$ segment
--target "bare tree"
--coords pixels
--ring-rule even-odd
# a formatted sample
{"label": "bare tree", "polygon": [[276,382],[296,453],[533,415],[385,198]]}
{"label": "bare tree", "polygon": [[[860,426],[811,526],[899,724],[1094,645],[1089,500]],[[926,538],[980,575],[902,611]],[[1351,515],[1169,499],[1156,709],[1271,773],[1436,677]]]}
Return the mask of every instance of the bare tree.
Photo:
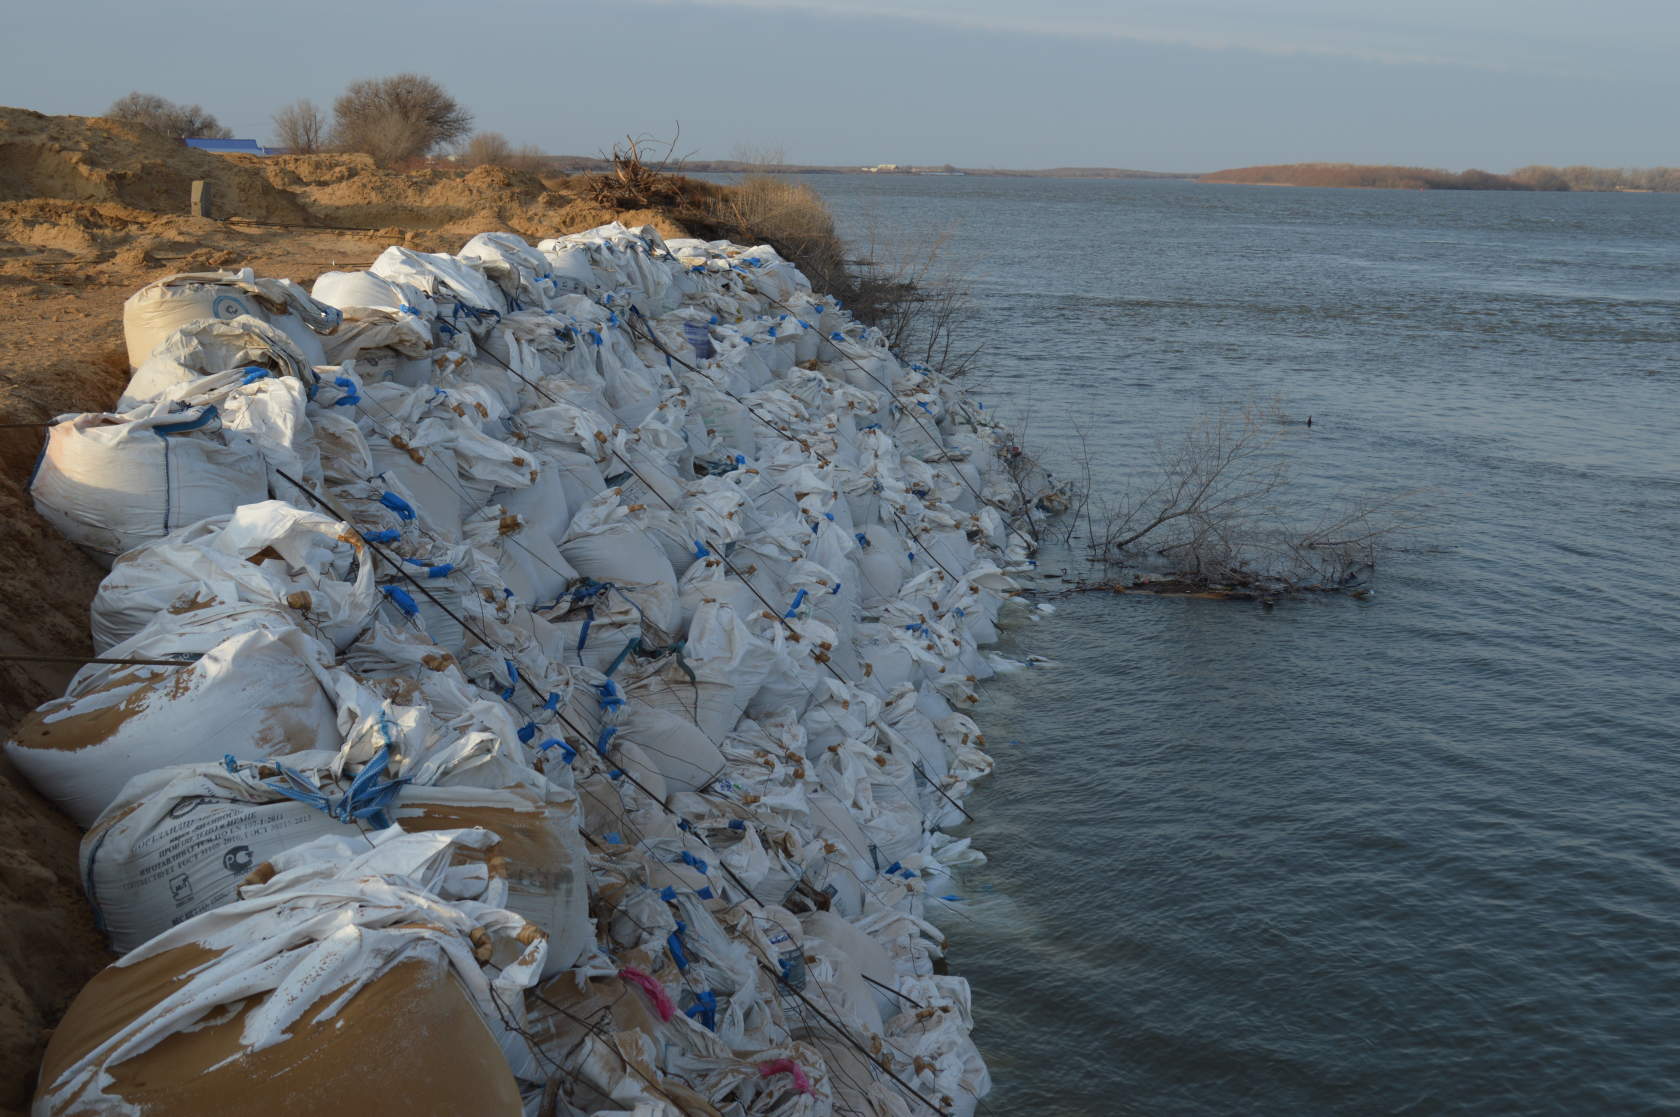
{"label": "bare tree", "polygon": [[1159,478],[1142,496],[1130,501],[1106,527],[1102,545],[1106,555],[1120,555],[1162,529],[1188,526],[1192,534],[1208,530],[1207,524],[1251,514],[1282,487],[1288,474],[1283,460],[1272,452],[1279,438],[1278,405],[1247,405],[1238,412],[1224,411],[1196,423],[1179,444],[1157,447]]}
{"label": "bare tree", "polygon": [[1360,499],[1322,513],[1315,522],[1302,522],[1298,511],[1307,501],[1291,497],[1288,459],[1282,444],[1287,423],[1277,400],[1224,411],[1198,421],[1179,442],[1158,446],[1156,478],[1144,491],[1092,520],[1091,540],[1093,555],[1108,565],[1120,567],[1162,563],[1173,578],[1201,587],[1222,586],[1256,590],[1263,596],[1304,589],[1335,590],[1354,588],[1367,568],[1373,567],[1383,542],[1400,528],[1397,510]]}
{"label": "bare tree", "polygon": [[173,137],[188,138],[232,138],[231,130],[219,124],[216,118],[197,104],[187,105],[176,104],[158,95],[133,91],[112,103],[105,113],[106,117],[138,125]]}
{"label": "bare tree", "polygon": [[365,152],[386,166],[425,156],[441,146],[454,143],[469,133],[474,115],[458,103],[434,80],[422,75],[407,73],[379,79],[365,79],[352,82],[334,104],[333,143],[344,150]]}
{"label": "bare tree", "polygon": [[313,154],[321,151],[325,142],[327,131],[327,118],[324,112],[309,99],[301,99],[277,111],[272,118],[278,145],[296,154]]}

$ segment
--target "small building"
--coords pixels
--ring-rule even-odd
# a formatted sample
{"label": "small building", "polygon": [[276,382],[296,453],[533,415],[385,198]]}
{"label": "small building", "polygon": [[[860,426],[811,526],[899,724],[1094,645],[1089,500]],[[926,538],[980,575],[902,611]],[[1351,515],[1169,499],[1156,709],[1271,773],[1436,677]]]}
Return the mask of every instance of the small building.
{"label": "small building", "polygon": [[183,143],[190,147],[218,154],[244,154],[264,156],[280,153],[278,149],[265,148],[252,139],[226,139],[189,137],[183,139]]}

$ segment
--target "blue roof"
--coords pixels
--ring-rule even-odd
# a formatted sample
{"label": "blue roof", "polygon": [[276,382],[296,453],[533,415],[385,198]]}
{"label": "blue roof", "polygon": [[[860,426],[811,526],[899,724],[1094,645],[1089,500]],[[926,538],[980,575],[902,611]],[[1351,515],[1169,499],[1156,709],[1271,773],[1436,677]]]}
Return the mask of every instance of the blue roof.
{"label": "blue roof", "polygon": [[271,152],[250,139],[185,138],[183,142],[190,147],[218,153],[239,153],[259,155],[267,155]]}

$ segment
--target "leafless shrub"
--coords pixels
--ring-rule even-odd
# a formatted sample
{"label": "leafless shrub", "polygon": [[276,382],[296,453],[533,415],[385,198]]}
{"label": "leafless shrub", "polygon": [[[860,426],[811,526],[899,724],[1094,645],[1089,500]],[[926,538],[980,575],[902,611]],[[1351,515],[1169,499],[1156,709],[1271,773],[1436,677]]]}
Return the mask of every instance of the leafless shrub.
{"label": "leafless shrub", "polygon": [[173,137],[190,138],[232,138],[231,130],[219,124],[216,118],[197,104],[183,105],[171,102],[158,95],[134,91],[115,101],[105,112],[106,117],[138,125]]}
{"label": "leafless shrub", "polygon": [[546,157],[539,147],[528,144],[514,147],[502,133],[483,130],[470,137],[462,147],[460,158],[463,164],[470,167],[487,166],[497,166],[513,170],[538,171],[543,168]]}
{"label": "leafless shrub", "polygon": [[1089,518],[1092,556],[1110,566],[1152,568],[1195,587],[1239,587],[1271,593],[1352,588],[1374,566],[1382,546],[1400,527],[1396,510],[1356,500],[1303,524],[1297,513],[1303,502],[1293,497],[1281,406],[1271,401],[1223,411],[1198,421],[1180,441],[1159,446],[1154,479],[1145,490]]}
{"label": "leafless shrub", "polygon": [[474,134],[467,140],[462,152],[461,159],[466,165],[474,167],[485,165],[507,166],[513,157],[513,146],[502,133],[491,131],[481,131]]}
{"label": "leafless shrub", "polygon": [[272,118],[278,145],[295,154],[313,154],[322,151],[327,136],[328,120],[323,110],[307,99],[301,99],[277,111]]}
{"label": "leafless shrub", "polygon": [[405,73],[389,77],[353,81],[334,103],[333,145],[343,150],[365,152],[385,167],[420,158],[469,134],[474,115],[451,97],[436,81],[420,74]]}
{"label": "leafless shrub", "polygon": [[715,202],[716,218],[726,226],[774,247],[779,254],[799,265],[816,290],[844,290],[846,283],[844,253],[828,205],[814,189],[787,176],[751,173],[720,192]]}
{"label": "leafless shrub", "polygon": [[968,279],[946,266],[949,230],[919,242],[888,248],[880,234],[872,230],[863,257],[854,264],[845,286],[848,306],[858,318],[878,327],[902,359],[927,365],[952,378],[969,373],[976,364],[982,347],[963,342],[963,329],[975,313]]}

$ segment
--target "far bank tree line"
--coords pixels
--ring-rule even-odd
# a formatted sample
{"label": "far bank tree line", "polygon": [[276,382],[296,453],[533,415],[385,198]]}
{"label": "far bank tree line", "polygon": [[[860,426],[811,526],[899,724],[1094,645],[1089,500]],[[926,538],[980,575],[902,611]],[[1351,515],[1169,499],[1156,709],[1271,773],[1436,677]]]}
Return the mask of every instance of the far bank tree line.
{"label": "far bank tree line", "polygon": [[1624,168],[1526,166],[1505,175],[1474,169],[1458,172],[1419,167],[1338,163],[1307,163],[1236,168],[1202,176],[1200,181],[1303,186],[1444,190],[1593,191],[1646,190],[1657,192],[1680,192],[1680,167]]}
{"label": "far bank tree line", "polygon": [[[445,151],[454,151],[469,165],[533,166],[543,155],[535,146],[514,147],[500,132],[472,131],[474,116],[434,80],[421,74],[408,73],[351,82],[333,104],[330,113],[306,98],[281,108],[272,118],[278,146],[293,153],[354,152],[369,154],[380,166],[402,166]],[[136,91],[115,101],[104,115],[180,138],[231,138],[232,132],[200,106],[176,104],[156,95]]]}

